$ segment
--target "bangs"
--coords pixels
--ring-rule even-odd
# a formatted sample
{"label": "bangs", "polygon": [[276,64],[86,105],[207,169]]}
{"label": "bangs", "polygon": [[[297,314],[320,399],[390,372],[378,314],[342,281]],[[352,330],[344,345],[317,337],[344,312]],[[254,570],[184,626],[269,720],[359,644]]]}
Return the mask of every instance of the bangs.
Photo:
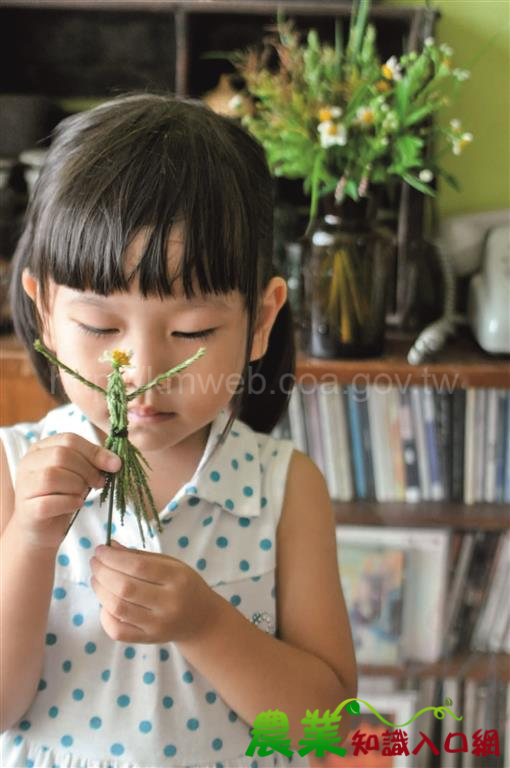
{"label": "bangs", "polygon": [[[103,295],[128,291],[136,275],[142,296],[175,296],[177,282],[187,298],[195,297],[194,286],[203,294],[239,291],[253,303],[260,283],[256,273],[257,253],[262,240],[270,246],[272,233],[271,202],[257,195],[266,172],[264,157],[256,158],[259,149],[232,120],[220,118],[198,102],[191,110],[189,104],[151,97],[149,105],[144,96],[133,96],[123,100],[123,110],[118,109],[114,101],[63,121],[57,130],[47,162],[38,182],[33,205],[37,224],[32,253],[32,269],[39,277],[44,298],[49,277],[58,284]],[[182,224],[183,245],[181,263],[169,264],[168,243],[173,226]],[[126,251],[139,232],[146,232],[142,254],[128,275],[126,268]],[[246,171],[258,161],[261,177]]]}

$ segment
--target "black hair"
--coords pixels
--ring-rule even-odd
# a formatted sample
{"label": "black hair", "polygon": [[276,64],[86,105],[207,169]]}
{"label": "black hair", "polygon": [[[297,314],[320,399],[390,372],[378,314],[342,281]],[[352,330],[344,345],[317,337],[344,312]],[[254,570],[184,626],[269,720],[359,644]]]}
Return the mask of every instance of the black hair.
{"label": "black hair", "polygon": [[[249,316],[245,363],[240,386],[231,399],[232,415],[223,434],[227,432],[236,416],[257,431],[270,433],[286,409],[295,372],[295,351],[292,313],[288,301],[281,307],[272,329],[266,354],[259,361],[249,362],[258,302],[263,290],[277,272],[273,266],[273,185],[262,146],[234,120],[217,114],[201,102],[158,94],[127,94],[65,119],[56,127],[51,146],[28,207],[24,228],[13,259],[10,299],[15,332],[26,347],[42,385],[61,404],[69,400],[47,359],[35,351],[32,344],[41,333],[42,322],[34,303],[23,289],[21,278],[25,267],[39,281],[42,305],[47,308],[49,279],[62,286],[104,294],[127,291],[136,272],[139,277],[139,292],[144,296],[173,296],[174,281],[179,280],[186,298],[192,298],[195,279],[202,294],[241,292]],[[167,254],[167,238],[173,223],[183,218],[186,237],[181,265],[170,275]],[[140,262],[128,277],[123,270],[124,252],[137,233],[147,226],[149,233]],[[263,391],[251,391],[247,384],[254,373],[262,375]]]}

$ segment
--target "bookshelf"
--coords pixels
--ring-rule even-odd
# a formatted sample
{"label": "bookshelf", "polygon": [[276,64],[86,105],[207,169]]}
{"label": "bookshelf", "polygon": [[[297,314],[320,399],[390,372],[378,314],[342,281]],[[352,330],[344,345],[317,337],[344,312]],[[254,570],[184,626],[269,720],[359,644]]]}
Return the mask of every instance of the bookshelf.
{"label": "bookshelf", "polygon": [[[310,374],[316,379],[330,381],[333,376],[339,383],[350,384],[356,376],[361,377],[364,383],[373,383],[379,381],[382,386],[386,383],[425,385],[425,383],[442,385],[449,390],[452,388],[485,387],[510,388],[510,357],[493,357],[484,352],[466,332],[452,340],[432,359],[421,365],[413,366],[407,362],[406,356],[414,340],[411,335],[394,332],[388,334],[383,357],[361,360],[354,359],[332,360],[309,357],[302,353],[298,353],[296,369],[297,379],[303,381]],[[298,349],[300,345],[298,332],[297,337]]]}

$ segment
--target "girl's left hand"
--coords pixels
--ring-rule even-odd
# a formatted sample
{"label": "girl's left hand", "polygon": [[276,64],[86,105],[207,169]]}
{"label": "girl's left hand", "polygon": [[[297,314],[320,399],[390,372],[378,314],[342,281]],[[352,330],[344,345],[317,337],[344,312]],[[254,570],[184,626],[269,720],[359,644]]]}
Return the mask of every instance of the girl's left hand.
{"label": "girl's left hand", "polygon": [[90,562],[92,574],[91,585],[102,606],[100,618],[104,630],[112,639],[124,642],[147,643],[162,643],[195,639],[209,627],[219,613],[219,596],[213,591],[196,571],[178,559],[165,555],[127,548],[112,540],[112,547],[99,546]]}

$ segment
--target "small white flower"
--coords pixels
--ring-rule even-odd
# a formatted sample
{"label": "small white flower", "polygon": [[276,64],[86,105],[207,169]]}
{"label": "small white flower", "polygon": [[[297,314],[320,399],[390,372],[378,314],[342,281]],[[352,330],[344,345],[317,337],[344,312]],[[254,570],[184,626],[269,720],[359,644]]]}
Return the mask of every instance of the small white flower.
{"label": "small white flower", "polygon": [[433,180],[434,176],[431,170],[429,169],[424,169],[419,172],[419,179],[424,182],[427,183],[431,182]]}
{"label": "small white flower", "polygon": [[388,80],[394,80],[396,81],[401,79],[401,68],[396,56],[391,56],[385,63],[382,67],[383,75]]}
{"label": "small white flower", "polygon": [[323,148],[328,148],[335,145],[344,146],[347,142],[347,131],[345,125],[341,123],[340,124],[336,124],[331,121],[324,121],[319,124],[318,129],[320,136],[320,143]]}
{"label": "small white flower", "polygon": [[460,82],[462,82],[470,78],[470,72],[467,70],[456,68],[455,68],[452,73],[455,78]]}
{"label": "small white flower", "polygon": [[114,349],[112,350],[105,350],[98,359],[99,362],[108,362],[113,364],[114,362],[127,370],[134,369],[134,366],[129,364],[134,353],[133,350],[126,351]]}
{"label": "small white flower", "polygon": [[356,122],[366,127],[372,125],[374,121],[375,116],[373,108],[363,106],[358,108],[356,115]]}
{"label": "small white flower", "polygon": [[441,53],[442,52],[445,56],[450,57],[452,56],[454,51],[453,50],[450,46],[444,43],[440,46]]}
{"label": "small white flower", "polygon": [[463,149],[469,144],[473,141],[473,134],[468,132],[464,132],[461,136],[453,141],[453,153],[456,155],[460,155]]}
{"label": "small white flower", "polygon": [[435,42],[433,37],[429,36],[424,40],[424,44],[426,47],[430,47],[433,46]]}
{"label": "small white flower", "polygon": [[338,119],[342,114],[342,109],[337,106],[324,106],[319,111],[319,122],[330,122],[334,119]]}
{"label": "small white flower", "polygon": [[450,126],[453,131],[460,131],[461,127],[461,123],[460,120],[456,119],[452,119],[451,121],[450,119]]}

